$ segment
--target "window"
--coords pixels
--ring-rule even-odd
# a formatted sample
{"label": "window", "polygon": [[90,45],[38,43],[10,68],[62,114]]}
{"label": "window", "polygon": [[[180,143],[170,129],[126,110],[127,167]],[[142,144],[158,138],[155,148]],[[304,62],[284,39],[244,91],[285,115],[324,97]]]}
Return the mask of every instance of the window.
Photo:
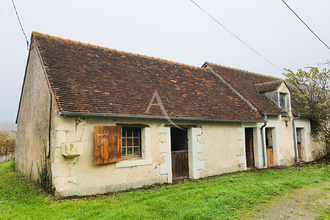
{"label": "window", "polygon": [[137,158],[141,158],[141,147],[142,143],[141,138],[141,127],[125,127],[121,125],[114,126],[94,126],[94,164],[97,165],[102,164],[113,163],[121,161],[126,159]]}
{"label": "window", "polygon": [[122,131],[122,157],[123,159],[127,159],[141,156],[141,129],[139,128],[123,128]]}
{"label": "window", "polygon": [[286,94],[284,93],[280,93],[280,107],[284,110],[286,110]]}

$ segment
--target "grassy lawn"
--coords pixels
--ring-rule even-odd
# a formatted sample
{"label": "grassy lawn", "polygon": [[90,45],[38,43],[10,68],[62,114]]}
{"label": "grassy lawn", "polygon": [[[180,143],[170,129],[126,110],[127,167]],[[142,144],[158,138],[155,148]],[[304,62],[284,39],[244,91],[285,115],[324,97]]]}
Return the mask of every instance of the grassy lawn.
{"label": "grassy lawn", "polygon": [[330,168],[325,164],[313,164],[283,169],[276,169],[248,172],[242,172],[209,178],[202,180],[195,180],[182,183],[157,186],[132,191],[92,197],[67,200],[63,200],[44,193],[36,186],[28,181],[21,175],[13,171],[14,161],[0,164],[0,219],[87,219],[91,218],[98,219],[229,219],[239,217],[243,213],[254,208],[258,204],[266,202],[273,197],[277,196],[309,184],[330,181]]}

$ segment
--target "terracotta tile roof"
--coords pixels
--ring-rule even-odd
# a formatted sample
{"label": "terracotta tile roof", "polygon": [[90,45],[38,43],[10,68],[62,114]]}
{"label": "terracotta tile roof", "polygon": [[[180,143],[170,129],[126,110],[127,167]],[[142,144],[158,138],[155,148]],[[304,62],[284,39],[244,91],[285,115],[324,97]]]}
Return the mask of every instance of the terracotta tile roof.
{"label": "terracotta tile roof", "polygon": [[[145,112],[156,90],[159,94],[160,98],[169,117],[176,118],[209,119],[251,121],[259,121],[263,119],[234,93],[219,80],[212,72],[205,68],[195,67],[145,56],[123,52],[59,38],[34,32],[32,39],[36,44],[41,55],[46,72],[60,112],[87,113],[138,116],[164,116],[159,107],[155,105],[151,107],[149,112]],[[156,98],[153,103],[157,103]]]}
{"label": "terracotta tile roof", "polygon": [[254,106],[262,113],[277,114],[286,113],[274,103],[266,97],[260,94],[258,90],[259,88],[266,89],[273,89],[281,84],[278,83],[283,81],[281,79],[274,77],[250,72],[238,69],[231,68],[207,62],[203,65],[206,65],[210,67],[244,97]]}
{"label": "terracotta tile roof", "polygon": [[255,85],[257,90],[259,93],[264,92],[269,92],[277,90],[284,81],[282,80],[276,80],[278,81],[273,81],[257,84]]}

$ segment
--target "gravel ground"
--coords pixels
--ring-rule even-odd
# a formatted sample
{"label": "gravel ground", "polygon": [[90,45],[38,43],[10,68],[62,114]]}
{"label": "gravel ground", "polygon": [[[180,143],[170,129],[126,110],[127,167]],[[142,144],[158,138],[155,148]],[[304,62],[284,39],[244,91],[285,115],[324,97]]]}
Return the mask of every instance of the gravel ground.
{"label": "gravel ground", "polygon": [[[283,196],[273,199],[269,202],[259,206],[253,211],[245,214],[243,219],[275,219],[300,219],[305,220],[315,219],[319,216],[321,211],[330,208],[330,181],[325,183],[321,183],[315,184],[296,190],[292,193],[288,193]],[[330,216],[326,216],[325,218],[330,220]]]}

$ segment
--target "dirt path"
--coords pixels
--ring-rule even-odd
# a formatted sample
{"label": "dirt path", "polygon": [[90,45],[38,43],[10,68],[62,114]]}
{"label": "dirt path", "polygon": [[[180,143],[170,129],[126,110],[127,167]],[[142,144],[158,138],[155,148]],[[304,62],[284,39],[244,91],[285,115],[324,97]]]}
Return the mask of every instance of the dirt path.
{"label": "dirt path", "polygon": [[[257,207],[254,212],[250,212],[245,214],[243,219],[307,219],[305,220],[315,219],[319,216],[322,211],[324,216],[324,210],[330,207],[330,182],[316,184],[299,189],[292,193],[288,193],[281,197],[273,199],[269,203],[263,204]],[[324,218],[326,219],[330,219],[329,215]]]}

